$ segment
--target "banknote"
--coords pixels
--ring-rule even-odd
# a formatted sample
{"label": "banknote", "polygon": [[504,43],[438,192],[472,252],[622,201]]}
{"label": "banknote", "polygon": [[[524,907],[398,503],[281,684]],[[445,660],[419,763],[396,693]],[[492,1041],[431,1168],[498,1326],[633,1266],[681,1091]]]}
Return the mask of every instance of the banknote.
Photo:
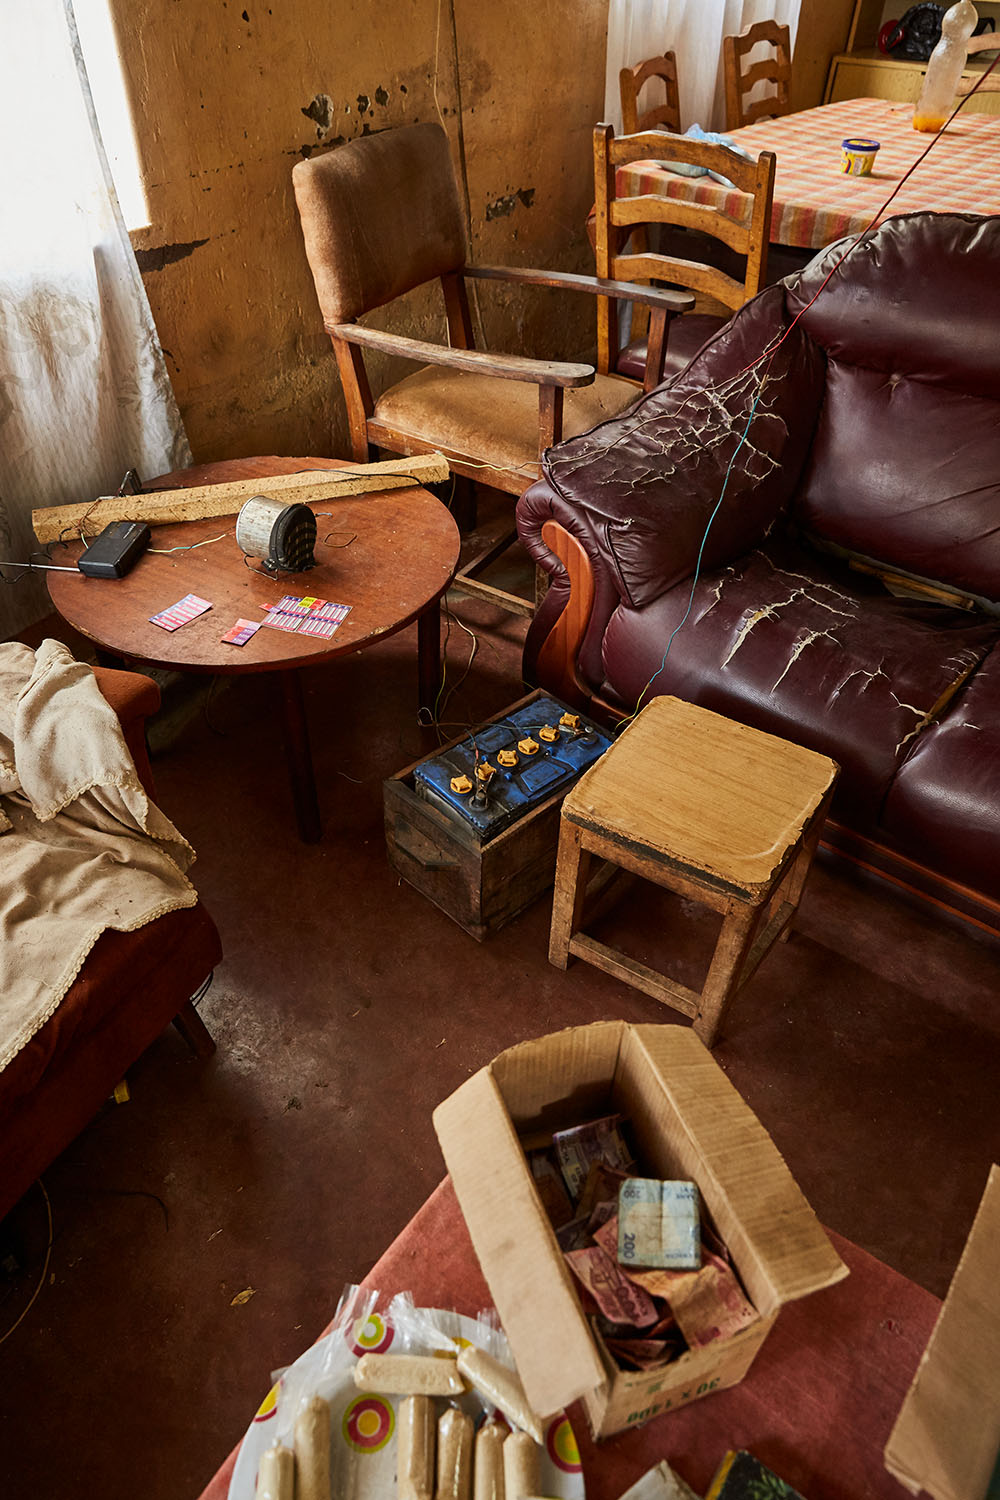
{"label": "banknote", "polygon": [[647,1328],[660,1320],[660,1314],[652,1300],[643,1290],[629,1281],[613,1258],[596,1244],[589,1247],[568,1252],[565,1257],[571,1269],[591,1295],[603,1314],[616,1323],[629,1325],[637,1329]]}
{"label": "banknote", "polygon": [[587,1248],[592,1244],[592,1236],[589,1229],[588,1220],[584,1218],[577,1218],[555,1228],[557,1243],[564,1252]]}
{"label": "banknote", "polygon": [[620,1185],[629,1175],[627,1171],[610,1167],[602,1160],[591,1164],[581,1195],[577,1210],[580,1215],[598,1215],[596,1222],[601,1224],[609,1215],[604,1210],[607,1203],[612,1205],[611,1211],[617,1216]]}
{"label": "banknote", "polygon": [[618,1239],[618,1262],[625,1267],[676,1269],[697,1269],[701,1263],[699,1196],[696,1184],[689,1181],[669,1181],[632,1177],[622,1183],[619,1194]]}
{"label": "banknote", "polygon": [[528,1158],[537,1191],[550,1222],[557,1228],[567,1223],[575,1216],[560,1170],[550,1153],[543,1151],[530,1152]]}
{"label": "banknote", "polygon": [[575,1204],[583,1192],[592,1163],[601,1162],[620,1171],[626,1171],[631,1164],[631,1157],[620,1128],[623,1121],[622,1115],[611,1115],[553,1134],[553,1145],[567,1188]]}
{"label": "banknote", "polygon": [[757,1320],[758,1314],[745,1295],[734,1273],[724,1261],[709,1252],[705,1252],[703,1265],[699,1271],[678,1277],[672,1289],[666,1294],[672,1311],[684,1338],[691,1347],[698,1347],[722,1338],[728,1338]]}

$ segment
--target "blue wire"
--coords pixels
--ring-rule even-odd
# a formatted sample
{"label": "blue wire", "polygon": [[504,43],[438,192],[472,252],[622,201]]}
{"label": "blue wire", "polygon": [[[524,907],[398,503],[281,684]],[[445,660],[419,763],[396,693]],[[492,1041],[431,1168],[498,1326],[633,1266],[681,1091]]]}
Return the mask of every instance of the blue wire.
{"label": "blue wire", "polygon": [[754,398],[745,428],[730,460],[719,497],[709,517],[698,551],[687,608],[682,618],[669,637],[660,665],[641,691],[631,718],[635,717],[647,693],[664,668],[674,638],[686,622],[691,612],[696,589],[699,579],[703,555],[712,525],[721,508],[736,459],[741,448],[746,441],[766,380],[765,375]]}

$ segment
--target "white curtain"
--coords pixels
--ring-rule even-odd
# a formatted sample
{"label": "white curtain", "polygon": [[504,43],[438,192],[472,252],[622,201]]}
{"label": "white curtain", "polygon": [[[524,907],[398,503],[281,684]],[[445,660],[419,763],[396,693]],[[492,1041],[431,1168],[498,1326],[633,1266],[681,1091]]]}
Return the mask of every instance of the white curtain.
{"label": "white curtain", "polygon": [[613,124],[617,133],[622,130],[618,78],[620,69],[672,49],[676,56],[682,129],[697,123],[705,129],[722,130],[725,124],[724,91],[722,68],[722,37],[739,32],[761,20],[771,18],[789,26],[793,49],[801,0],[610,0],[609,12],[605,109],[604,120]]}
{"label": "white curtain", "polygon": [[[80,57],[70,0],[0,0],[0,129],[4,146],[0,156],[0,559],[26,560],[37,546],[30,523],[31,509],[113,493],[130,466],[145,478],[191,462],[142,282],[113,190]],[[0,639],[8,638],[50,610],[42,574],[34,572],[12,587],[0,586]]]}

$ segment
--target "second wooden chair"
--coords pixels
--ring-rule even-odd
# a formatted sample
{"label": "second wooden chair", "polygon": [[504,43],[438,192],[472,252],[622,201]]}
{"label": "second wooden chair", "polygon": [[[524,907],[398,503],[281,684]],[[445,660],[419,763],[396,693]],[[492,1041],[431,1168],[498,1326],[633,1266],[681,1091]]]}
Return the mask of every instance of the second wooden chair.
{"label": "second wooden chair", "polygon": [[[674,52],[667,53],[648,59],[632,67],[621,68],[619,78],[623,133],[627,135],[659,126],[679,135],[681,130],[677,72]],[[639,96],[645,85],[655,80],[662,82],[665,95],[664,103],[649,106],[640,116],[638,105]]]}
{"label": "second wooden chair", "polygon": [[[595,252],[597,277],[632,282],[654,282],[695,292],[704,310],[671,320],[663,350],[652,340],[636,340],[620,352],[618,305],[605,297],[598,301],[599,366],[641,381],[648,390],[685,366],[701,346],[746,301],[755,296],[765,282],[775,167],[775,154],[765,151],[753,162],[728,147],[656,131],[615,138],[612,126],[604,124],[594,130],[595,206]],[[735,186],[723,208],[713,208],[679,197],[643,191],[641,182],[627,192],[619,186],[618,170],[629,163],[661,159],[701,167],[728,179]],[[703,257],[714,244],[722,252],[716,259],[729,265],[713,264]],[[673,238],[657,245],[652,237],[665,229]]]}
{"label": "second wooden chair", "polygon": [[[733,131],[760,119],[784,115],[790,112],[791,47],[789,27],[767,19],[751,26],[738,35],[723,37],[723,50],[726,102],[726,128]],[[762,83],[773,85],[773,89],[765,96],[750,102],[750,96],[756,85]],[[760,45],[768,47],[767,55],[751,64],[748,60],[749,54]]]}

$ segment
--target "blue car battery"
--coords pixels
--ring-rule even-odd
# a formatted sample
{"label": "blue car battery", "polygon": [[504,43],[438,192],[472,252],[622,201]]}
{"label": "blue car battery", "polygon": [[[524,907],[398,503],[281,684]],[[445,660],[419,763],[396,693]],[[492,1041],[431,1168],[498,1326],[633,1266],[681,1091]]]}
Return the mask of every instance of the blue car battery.
{"label": "blue car battery", "polygon": [[422,762],[412,773],[416,795],[438,807],[484,840],[494,836],[526,812],[571,783],[603,754],[612,741],[607,731],[550,697],[542,696],[506,717],[493,720],[443,752]]}

